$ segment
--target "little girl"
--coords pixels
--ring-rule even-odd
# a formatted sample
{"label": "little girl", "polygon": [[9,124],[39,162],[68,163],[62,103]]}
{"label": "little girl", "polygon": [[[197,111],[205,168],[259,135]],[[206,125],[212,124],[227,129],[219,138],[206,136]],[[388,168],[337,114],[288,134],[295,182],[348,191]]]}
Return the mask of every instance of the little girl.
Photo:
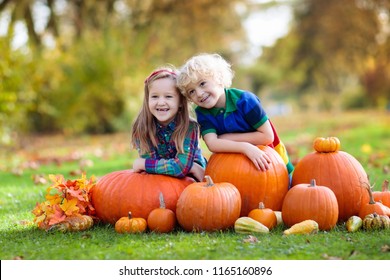
{"label": "little girl", "polygon": [[199,126],[195,119],[190,117],[190,111],[188,102],[185,97],[181,95],[176,85],[176,80],[177,76],[176,71],[173,67],[163,67],[155,70],[147,77],[144,83],[144,99],[142,108],[132,127],[131,142],[132,146],[137,149],[140,157],[135,160],[133,164],[133,170],[136,172],[146,171],[147,173],[162,174],[180,178],[187,176],[192,177],[198,181],[202,181],[203,179],[206,160],[202,155],[199,145]]}

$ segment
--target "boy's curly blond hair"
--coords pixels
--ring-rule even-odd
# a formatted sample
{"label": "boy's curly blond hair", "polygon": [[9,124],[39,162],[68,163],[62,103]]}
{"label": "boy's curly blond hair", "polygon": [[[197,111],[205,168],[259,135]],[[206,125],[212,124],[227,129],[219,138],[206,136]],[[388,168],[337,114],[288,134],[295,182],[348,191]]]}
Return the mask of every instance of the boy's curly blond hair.
{"label": "boy's curly blond hair", "polygon": [[203,79],[207,78],[211,78],[217,83],[223,85],[223,87],[227,88],[231,86],[234,75],[234,71],[231,69],[231,65],[220,55],[215,53],[213,54],[202,53],[191,58],[179,69],[179,74],[177,78],[177,86],[182,94],[185,96],[188,96],[187,92],[189,84],[196,83]]}

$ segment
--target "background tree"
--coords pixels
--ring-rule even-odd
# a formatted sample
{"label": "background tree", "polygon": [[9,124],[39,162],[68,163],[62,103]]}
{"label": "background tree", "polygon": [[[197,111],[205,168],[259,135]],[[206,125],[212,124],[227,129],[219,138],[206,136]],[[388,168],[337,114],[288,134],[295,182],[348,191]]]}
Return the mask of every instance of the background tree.
{"label": "background tree", "polygon": [[[15,127],[19,134],[22,121],[27,132],[100,133],[128,129],[142,99],[143,79],[156,66],[167,63],[179,65],[195,53],[211,51],[222,53],[228,58],[233,58],[232,44],[241,46],[243,51],[245,44],[245,35],[235,5],[246,1],[211,0],[191,1],[165,0],[114,0],[110,1],[74,0],[61,1],[25,0],[20,1],[4,0],[0,2],[0,15],[10,14],[7,35],[1,38],[3,47],[8,50],[0,80],[7,81],[1,84],[1,93],[7,93],[7,105],[1,104],[0,108],[8,108],[10,104],[19,110],[0,109],[1,120],[5,127]],[[17,50],[12,48],[15,26],[22,23],[28,31],[28,43]],[[16,82],[10,77],[19,77]],[[17,58],[17,64],[11,60]],[[21,67],[27,63],[30,67]]]}
{"label": "background tree", "polygon": [[278,65],[279,77],[276,82],[283,84],[286,91],[299,97],[300,105],[304,106],[315,100],[319,101],[318,107],[329,109],[338,97],[344,97],[344,106],[378,106],[381,99],[382,107],[390,89],[388,85],[389,72],[388,55],[389,17],[389,2],[378,0],[345,1],[331,0],[324,1],[314,0],[302,0],[295,7],[295,21],[288,36],[279,40],[275,47],[267,50],[262,59],[272,66]]}

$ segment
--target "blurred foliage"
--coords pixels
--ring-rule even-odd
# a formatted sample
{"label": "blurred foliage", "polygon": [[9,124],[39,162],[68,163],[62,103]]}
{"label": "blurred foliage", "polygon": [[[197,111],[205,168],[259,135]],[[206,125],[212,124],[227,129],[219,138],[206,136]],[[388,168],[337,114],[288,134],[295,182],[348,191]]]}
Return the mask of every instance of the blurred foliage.
{"label": "blurred foliage", "polygon": [[[202,0],[192,1],[170,0],[44,0],[0,0],[0,15],[3,23],[8,22],[6,33],[0,37],[0,144],[15,145],[18,139],[23,139],[23,133],[62,133],[66,135],[86,133],[105,133],[128,130],[134,117],[138,112],[142,99],[144,79],[153,68],[168,63],[179,66],[192,55],[201,52],[217,52],[233,63],[236,76],[233,86],[245,88],[254,92],[267,101],[293,103],[301,109],[329,110],[368,107],[387,108],[390,98],[390,2],[382,0],[296,0],[259,2],[247,0]],[[248,15],[278,5],[290,5],[294,12],[294,19],[288,34],[277,41],[274,46],[263,49],[262,55],[251,64],[244,64],[243,57],[247,55],[249,44],[242,24]],[[25,46],[17,48],[13,46],[16,26],[22,22],[26,28],[29,39]]]}
{"label": "blurred foliage", "polygon": [[15,135],[15,131],[25,128],[27,125],[24,119],[31,103],[35,96],[31,88],[31,84],[27,81],[34,71],[34,63],[32,63],[31,58],[19,51],[13,51],[7,47],[9,42],[8,38],[0,37],[0,49],[2,50],[0,54],[0,143],[8,144],[12,143],[12,140]]}
{"label": "blurred foliage", "polygon": [[[294,22],[288,35],[280,39],[275,45],[265,51],[258,65],[272,66],[274,67],[254,67],[258,71],[257,75],[265,74],[265,80],[261,83],[272,88],[273,95],[279,96],[289,94],[290,99],[298,100],[300,107],[328,110],[334,105],[340,109],[359,107],[378,107],[383,109],[390,105],[390,2],[379,0],[360,0],[352,1],[329,0],[325,1],[311,0],[303,0],[296,3],[294,7],[295,14]],[[269,73],[270,68],[273,73]]]}
{"label": "blurred foliage", "polygon": [[[122,1],[54,1],[17,1],[8,0],[0,2],[0,13],[11,14],[6,35],[0,38],[2,46],[0,79],[1,83],[0,117],[2,144],[12,144],[16,137],[22,138],[23,133],[63,133],[67,135],[82,133],[107,133],[120,130],[128,130],[134,117],[139,110],[143,92],[143,80],[153,68],[168,63],[179,65],[199,50],[220,52],[232,60],[231,44],[235,42],[245,42],[240,16],[235,11],[235,4],[242,1],[169,1],[136,0]],[[25,24],[28,34],[28,44],[15,50],[12,45],[15,26],[21,22]],[[48,17],[42,32],[37,32],[37,27],[32,19],[37,8]]]}
{"label": "blurred foliage", "polygon": [[[69,51],[54,50],[47,52],[40,58],[41,64],[33,79],[35,92],[39,92],[33,102],[28,114],[31,127],[38,132],[44,132],[61,131],[67,134],[71,134],[83,132],[94,133],[101,133],[112,132],[116,130],[116,122],[118,118],[122,118],[126,108],[126,97],[133,95],[138,88],[130,85],[125,85],[128,68],[123,62],[127,60],[123,47],[106,38],[99,40],[92,34],[88,34],[84,38],[69,46]],[[127,95],[128,91],[133,92]]]}

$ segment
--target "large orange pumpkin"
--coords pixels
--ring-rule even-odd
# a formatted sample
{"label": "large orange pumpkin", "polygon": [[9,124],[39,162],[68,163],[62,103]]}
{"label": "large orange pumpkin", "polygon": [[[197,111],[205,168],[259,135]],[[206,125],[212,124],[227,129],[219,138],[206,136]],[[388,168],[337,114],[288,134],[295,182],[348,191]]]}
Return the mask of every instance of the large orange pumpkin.
{"label": "large orange pumpkin", "polygon": [[315,180],[312,180],[310,184],[300,184],[296,185],[289,190],[283,202],[282,211],[282,217],[284,224],[290,227],[300,222],[307,220],[313,220],[317,222],[320,230],[330,230],[335,226],[338,220],[338,205],[336,197],[332,190],[324,186],[317,186]]}
{"label": "large orange pumpkin", "polygon": [[214,182],[228,182],[234,185],[240,191],[242,203],[240,216],[247,216],[250,211],[258,207],[259,201],[262,201],[269,208],[275,211],[281,210],[283,199],[288,190],[289,180],[287,169],[285,164],[279,154],[273,149],[267,146],[257,146],[262,150],[267,153],[271,160],[270,167],[267,171],[260,171],[256,169],[254,165],[245,155],[237,153],[213,153],[210,157],[209,161],[206,167],[205,174],[213,178]]}
{"label": "large orange pumpkin", "polygon": [[98,180],[95,187],[92,190],[92,203],[96,211],[96,216],[103,222],[113,224],[122,217],[127,216],[129,211],[132,212],[133,216],[146,219],[152,210],[159,207],[159,196],[161,192],[164,197],[166,208],[175,211],[177,200],[186,186],[194,182],[194,179],[186,178],[180,179],[164,175],[141,173],[136,173],[131,170],[122,170],[107,174]]}
{"label": "large orange pumpkin", "polygon": [[239,218],[241,207],[241,199],[240,194],[236,187],[229,183],[213,183],[212,179],[208,176],[205,176],[206,182],[197,182],[190,185],[182,192],[177,202],[176,215],[178,222],[183,229],[187,231],[212,231],[223,230],[234,226],[235,221]]}
{"label": "large orange pumpkin", "polygon": [[[351,155],[343,151],[332,148],[328,150],[321,148],[321,152],[317,150],[304,156],[295,167],[292,179],[292,186],[300,184],[309,184],[311,179],[315,179],[318,185],[326,186],[333,191],[337,199],[339,210],[339,217],[338,221],[345,221],[350,217],[354,215],[358,215],[361,206],[368,203],[369,199],[365,185],[369,184],[366,172],[360,163]],[[316,145],[320,145],[317,141]]]}

